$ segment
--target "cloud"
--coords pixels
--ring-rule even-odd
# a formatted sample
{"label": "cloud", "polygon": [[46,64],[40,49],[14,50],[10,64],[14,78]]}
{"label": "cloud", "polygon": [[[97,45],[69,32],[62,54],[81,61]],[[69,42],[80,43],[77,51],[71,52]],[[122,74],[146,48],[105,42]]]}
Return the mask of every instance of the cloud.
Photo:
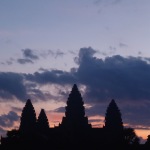
{"label": "cloud", "polygon": [[[61,86],[61,79],[66,85],[67,80],[70,80],[71,83],[72,79],[72,78],[67,76],[67,73],[57,70],[53,70],[52,72],[48,71],[41,73],[36,72],[35,74],[25,74],[9,72],[0,72],[0,101],[11,101],[15,99],[25,102],[28,98],[33,99],[33,101],[43,100],[52,99],[57,99],[60,97],[54,95],[50,92],[44,91],[40,88],[39,84],[44,86],[55,81],[59,80],[57,84],[58,85],[60,84]],[[60,95],[64,95],[60,90],[59,93]],[[58,76],[61,75],[61,77]],[[50,80],[49,78],[50,76]]]}
{"label": "cloud", "polygon": [[44,70],[41,72],[36,72],[33,74],[24,74],[26,80],[34,83],[42,85],[51,84],[61,85],[62,86],[67,84],[72,85],[76,83],[82,84],[86,86],[86,95],[85,93],[86,98],[91,99],[91,102],[99,101],[104,101],[111,98],[125,100],[133,100],[131,101],[138,100],[150,100],[150,92],[149,88],[150,82],[150,64],[145,60],[140,57],[123,57],[119,55],[115,55],[111,57],[106,57],[105,59],[101,59],[94,56],[97,51],[90,47],[88,48],[82,48],[80,49],[78,57],[75,58],[75,62],[78,64],[78,68],[72,68],[70,72],[59,70]]}
{"label": "cloud", "polygon": [[22,50],[24,58],[29,58],[27,59],[36,60],[40,58],[35,54],[34,55],[34,51],[28,48],[26,49],[24,49]]}
{"label": "cloud", "polygon": [[65,107],[60,107],[56,109],[55,108],[54,112],[63,113],[65,112]]}
{"label": "cloud", "polygon": [[42,85],[44,84],[48,84],[52,83],[60,85],[67,84],[71,84],[75,83],[76,80],[74,75],[73,73],[60,70],[53,70],[49,71],[45,71],[40,73],[39,72],[35,72],[34,74],[26,74],[25,76],[27,81],[28,80]]}
{"label": "cloud", "polygon": [[15,97],[21,100],[22,100],[26,98],[27,98],[27,94],[26,87],[24,85],[24,80],[23,75],[17,73],[9,72],[0,72],[0,97],[4,99],[13,99]]}
{"label": "cloud", "polygon": [[20,118],[15,112],[11,111],[7,114],[4,114],[0,116],[0,126],[3,127],[12,127],[13,126],[15,121],[19,121],[19,117]]}
{"label": "cloud", "polygon": [[123,0],[95,0],[94,3],[95,4],[97,5],[98,3],[100,5],[101,4],[105,6],[107,6],[117,4],[121,2]]}
{"label": "cloud", "polygon": [[21,64],[24,64],[29,63],[33,64],[33,61],[29,59],[17,59],[17,62]]}
{"label": "cloud", "polygon": [[150,123],[150,120],[147,118],[149,118],[150,110],[149,111],[150,104],[149,102],[145,102],[141,100],[142,101],[138,104],[130,105],[125,105],[121,107],[122,117],[123,115],[123,120],[124,122],[128,122],[130,126],[135,126],[136,129],[150,129],[149,127]]}
{"label": "cloud", "polygon": [[27,64],[29,63],[34,64],[34,60],[35,61],[39,59],[39,56],[36,54],[34,53],[36,52],[28,48],[24,49],[22,49],[23,57],[24,58],[18,58],[16,61],[20,64],[24,64],[22,65]]}
{"label": "cloud", "polygon": [[64,54],[65,53],[59,50],[57,50],[55,54],[55,58],[60,57],[62,57]]}
{"label": "cloud", "polygon": [[12,65],[14,63],[15,59],[14,58],[10,58],[5,62],[1,62],[0,64],[3,65]]}
{"label": "cloud", "polygon": [[0,62],[0,65],[13,65],[14,63],[18,63],[22,65],[29,64],[33,64],[39,60],[42,59],[47,59],[48,57],[52,57],[56,59],[60,57],[62,57],[66,54],[63,51],[59,50],[34,50],[27,48],[26,49],[22,49],[21,52],[22,52],[22,56],[17,58],[14,57],[13,59],[12,57],[7,60],[4,62]]}
{"label": "cloud", "polygon": [[93,57],[93,56],[96,52],[96,50],[95,50],[90,47],[86,48],[81,48],[78,55],[80,56],[76,57],[75,58],[75,62],[80,65],[80,64],[84,63],[84,60],[89,59],[92,57]]}
{"label": "cloud", "polygon": [[[86,93],[85,95],[87,99],[92,99],[93,102],[98,101],[104,101],[107,99],[115,98],[116,99],[126,100],[126,99],[134,101],[141,100],[142,99],[146,100],[150,100],[150,92],[149,88],[150,82],[150,65],[148,62],[149,59],[143,59],[140,57],[123,57],[119,55],[115,55],[111,57],[106,57],[105,59],[101,59],[93,56],[98,52],[90,47],[86,48],[81,48],[79,52],[78,57],[75,58],[75,62],[78,64],[78,68],[72,68],[70,72],[54,69],[56,70],[43,70],[40,72],[36,72],[32,74],[7,73],[0,73],[0,97],[9,97],[14,95],[19,99],[27,97],[27,85],[24,84],[24,80],[35,84],[35,86],[30,86],[33,90],[37,84],[41,85],[54,84],[63,86],[68,84],[72,85],[76,83],[82,84],[86,86]],[[42,91],[35,90],[33,91],[39,93]]]}
{"label": "cloud", "polygon": [[45,59],[50,56],[55,58],[56,60],[58,57],[62,57],[64,54],[65,53],[60,50],[55,50],[57,51],[51,50],[45,50],[38,52],[40,51],[36,51],[36,55],[35,52],[35,51],[31,49],[27,48],[28,49],[24,49],[22,50],[23,54],[23,58],[18,58],[17,61],[18,63],[23,64],[29,64],[27,63],[35,64],[33,63],[41,58],[44,58]]}
{"label": "cloud", "polygon": [[31,63],[29,64],[34,64],[35,61],[39,59],[39,58],[38,54],[35,54],[35,51],[32,50],[28,48],[26,49],[22,49],[21,52],[22,50],[22,55],[24,55],[20,58],[14,58],[16,57],[12,58],[12,57],[9,59],[5,61],[7,62],[1,62],[1,65],[13,65],[14,63],[15,62],[16,62],[23,65],[26,64]]}
{"label": "cloud", "polygon": [[76,75],[80,83],[86,85],[87,89],[86,94],[89,99],[98,99],[102,101],[104,101],[107,99],[113,98],[125,100],[125,99],[134,100],[149,99],[150,101],[150,92],[149,88],[150,82],[150,65],[145,61],[140,58],[136,57],[128,57],[126,58],[119,55],[116,55],[111,57],[107,57],[103,60],[95,57],[93,57],[95,51],[90,48],[87,48],[87,52],[89,52],[84,55],[86,49],[82,49],[81,48],[79,57],[80,63],[76,73]]}
{"label": "cloud", "polygon": [[[114,55],[110,57],[106,57],[103,59],[96,57],[97,51],[90,47],[86,48],[80,48],[78,56],[75,59],[75,61],[79,66],[68,71],[53,69],[54,70],[43,69],[38,72],[31,74],[24,74],[5,72],[0,72],[0,97],[4,99],[16,97],[20,100],[24,101],[28,98],[32,97],[34,101],[34,99],[42,100],[51,99],[51,98],[57,100],[57,98],[60,99],[59,95],[54,95],[50,92],[52,91],[46,92],[40,88],[48,85],[57,88],[58,94],[62,95],[62,100],[67,98],[67,92],[59,89],[64,89],[65,86],[68,86],[68,92],[75,82],[78,86],[83,85],[84,87],[83,97],[85,102],[93,107],[87,108],[87,115],[105,115],[106,108],[109,103],[111,99],[115,99],[120,108],[123,115],[123,120],[125,123],[129,123],[133,125],[143,125],[148,126],[150,123],[148,113],[149,115],[150,99],[150,67],[149,58],[135,57],[125,57],[118,55]],[[61,112],[63,110],[61,109],[56,110]],[[135,120],[135,115],[139,117]]]}
{"label": "cloud", "polygon": [[11,107],[12,111],[18,112],[22,112],[22,108],[20,108],[16,106],[17,107]]}
{"label": "cloud", "polygon": [[65,53],[63,51],[59,50],[48,50],[44,51],[41,51],[39,55],[44,58],[47,58],[49,56],[54,57],[56,59],[59,57],[61,57],[65,55]]}
{"label": "cloud", "polygon": [[100,13],[105,9],[108,7],[115,6],[122,2],[122,0],[94,0],[93,4],[99,8],[98,13]]}
{"label": "cloud", "polygon": [[119,45],[120,48],[124,48],[128,47],[128,45],[120,42]]}

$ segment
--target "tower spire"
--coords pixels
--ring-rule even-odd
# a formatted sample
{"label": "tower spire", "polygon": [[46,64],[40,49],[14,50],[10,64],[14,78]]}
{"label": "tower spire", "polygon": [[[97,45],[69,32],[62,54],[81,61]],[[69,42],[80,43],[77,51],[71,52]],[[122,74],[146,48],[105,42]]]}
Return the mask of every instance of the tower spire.
{"label": "tower spire", "polygon": [[30,99],[28,99],[24,107],[22,112],[20,125],[19,130],[22,132],[27,132],[34,131],[36,128],[36,114],[33,106]]}
{"label": "tower spire", "polygon": [[113,129],[118,130],[122,130],[123,128],[123,124],[120,111],[114,99],[112,99],[108,106],[106,111],[105,122],[105,128],[111,130],[109,129],[115,130]]}
{"label": "tower spire", "polygon": [[44,132],[48,131],[49,127],[49,124],[48,119],[44,110],[45,109],[41,109],[40,113],[37,120],[37,126],[38,130],[42,131],[40,132]]}
{"label": "tower spire", "polygon": [[107,140],[105,140],[109,143],[116,143],[114,144],[118,143],[122,144],[123,140],[124,142],[123,128],[123,124],[120,111],[114,99],[112,99],[107,108],[106,113],[105,120],[105,124],[104,128],[107,135]]}
{"label": "tower spire", "polygon": [[67,106],[64,108],[66,109],[65,114],[65,118],[64,116],[61,124],[61,125],[67,127],[72,128],[76,128],[89,127],[90,125],[88,123],[88,119],[89,118],[85,117],[85,111],[84,104],[81,94],[78,89],[77,85],[75,84],[74,84],[68,98],[67,102]]}

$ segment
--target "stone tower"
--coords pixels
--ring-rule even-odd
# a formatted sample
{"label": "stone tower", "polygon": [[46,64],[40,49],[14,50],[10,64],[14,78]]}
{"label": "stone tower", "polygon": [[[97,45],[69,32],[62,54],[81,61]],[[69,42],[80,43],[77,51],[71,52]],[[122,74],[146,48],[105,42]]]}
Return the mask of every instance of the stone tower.
{"label": "stone tower", "polygon": [[88,119],[85,115],[85,112],[84,103],[82,99],[82,97],[78,89],[76,84],[74,84],[72,90],[69,95],[67,102],[67,106],[65,107],[66,111],[65,112],[65,117],[63,117],[62,122],[60,125],[60,126],[70,129],[84,129],[92,127],[90,126],[92,125],[88,124]]}
{"label": "stone tower", "polygon": [[118,131],[123,129],[123,124],[120,111],[115,101],[115,100],[112,99],[112,100],[108,106],[106,112],[105,120],[105,124],[104,128],[110,130]]}
{"label": "stone tower", "polygon": [[115,100],[112,99],[108,106],[106,111],[105,122],[104,131],[105,129],[105,139],[106,137],[105,142],[107,142],[109,144],[113,144],[117,145],[119,143],[121,145],[123,144],[124,140],[123,128],[123,124],[120,111],[115,101]]}
{"label": "stone tower", "polygon": [[44,132],[48,131],[49,127],[49,123],[46,115],[44,109],[41,109],[40,113],[37,120],[37,129],[42,132]]}
{"label": "stone tower", "polygon": [[22,111],[21,120],[19,130],[24,133],[32,132],[35,131],[36,127],[36,114],[33,106],[30,99],[28,99]]}

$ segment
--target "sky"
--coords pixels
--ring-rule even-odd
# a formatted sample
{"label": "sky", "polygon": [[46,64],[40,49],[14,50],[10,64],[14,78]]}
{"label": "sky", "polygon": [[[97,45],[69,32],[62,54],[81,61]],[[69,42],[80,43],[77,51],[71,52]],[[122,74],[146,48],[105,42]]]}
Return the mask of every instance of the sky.
{"label": "sky", "polygon": [[94,127],[103,127],[106,109],[112,98],[115,100],[121,112],[123,121],[125,126],[134,128],[138,136],[142,139],[146,139],[150,132],[150,49],[150,1],[148,0],[60,0],[12,0],[0,0],[0,135],[5,136],[7,130],[18,129],[20,121],[20,116],[27,99],[31,99],[36,112],[37,118],[41,109],[44,108],[49,119],[50,127],[56,126],[61,123],[61,119],[64,115],[67,98],[72,88],[73,84],[77,84],[78,88],[82,95],[85,104],[86,114]]}

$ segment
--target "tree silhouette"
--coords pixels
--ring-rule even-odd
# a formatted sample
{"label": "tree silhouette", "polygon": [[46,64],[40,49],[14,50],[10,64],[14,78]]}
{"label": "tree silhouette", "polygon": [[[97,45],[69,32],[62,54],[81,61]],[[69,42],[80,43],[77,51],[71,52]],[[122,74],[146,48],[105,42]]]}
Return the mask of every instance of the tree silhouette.
{"label": "tree silhouette", "polygon": [[30,99],[28,99],[25,105],[25,107],[24,107],[22,112],[20,125],[19,130],[24,133],[31,132],[36,130],[36,114],[33,106]]}
{"label": "tree silhouette", "polygon": [[145,143],[146,145],[150,147],[150,134],[149,136],[148,134],[147,139]]}
{"label": "tree silhouette", "polygon": [[40,113],[37,120],[37,126],[38,130],[44,132],[48,131],[49,127],[49,123],[46,115],[44,109],[41,109]]}
{"label": "tree silhouette", "polygon": [[133,145],[139,144],[139,139],[136,134],[133,128],[124,128],[124,134],[125,144],[135,144]]}

